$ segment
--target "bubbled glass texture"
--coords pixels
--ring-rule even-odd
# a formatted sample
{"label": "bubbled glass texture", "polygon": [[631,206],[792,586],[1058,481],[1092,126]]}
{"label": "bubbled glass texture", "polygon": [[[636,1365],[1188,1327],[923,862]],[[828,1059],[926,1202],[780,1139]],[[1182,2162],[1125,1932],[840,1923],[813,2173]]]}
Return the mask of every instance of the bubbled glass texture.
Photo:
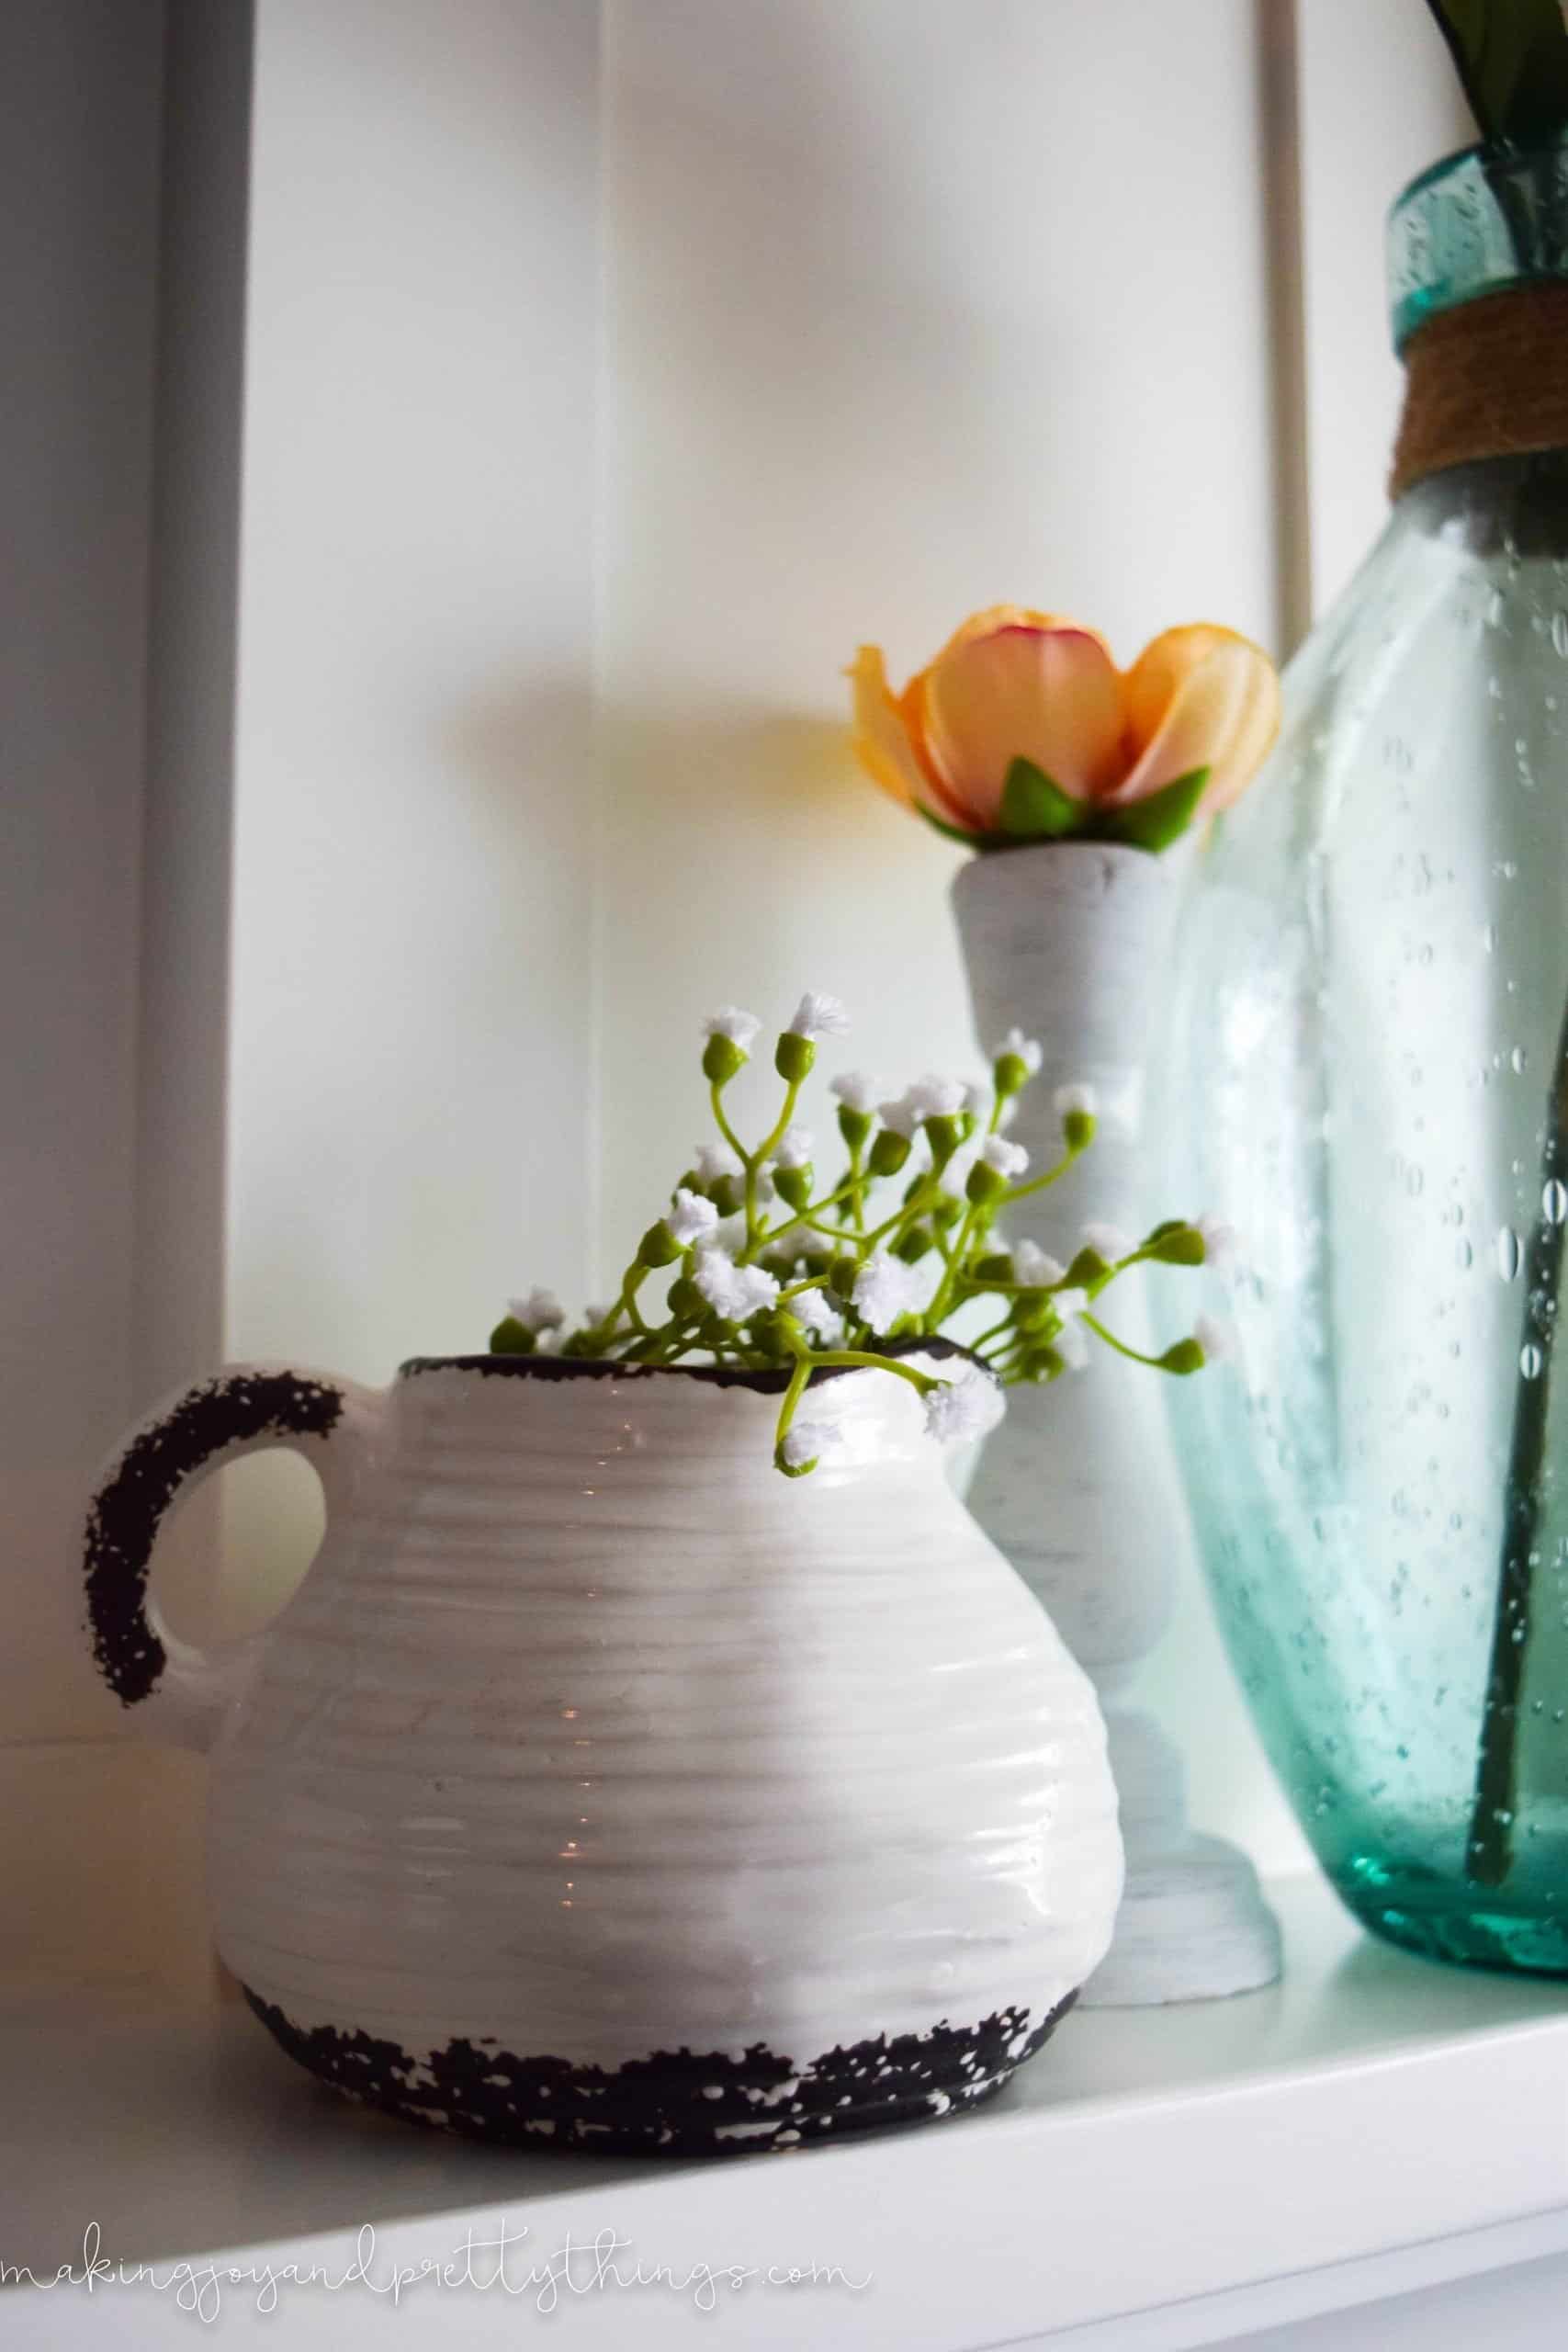
{"label": "bubbled glass texture", "polygon": [[1283,736],[1266,773],[1220,826],[1201,867],[1180,945],[1165,1125],[1184,1161],[1179,1196],[1235,1223],[1246,1245],[1232,1303],[1240,1362],[1169,1385],[1199,1538],[1229,1646],[1273,1760],[1326,1873],[1365,1924],[1401,1943],[1448,1959],[1568,1974],[1568,1351],[1556,1306],[1568,1197],[1564,1009],[1568,997],[1568,459],[1557,455],[1457,467],[1409,491],[1360,573],[1289,672]]}

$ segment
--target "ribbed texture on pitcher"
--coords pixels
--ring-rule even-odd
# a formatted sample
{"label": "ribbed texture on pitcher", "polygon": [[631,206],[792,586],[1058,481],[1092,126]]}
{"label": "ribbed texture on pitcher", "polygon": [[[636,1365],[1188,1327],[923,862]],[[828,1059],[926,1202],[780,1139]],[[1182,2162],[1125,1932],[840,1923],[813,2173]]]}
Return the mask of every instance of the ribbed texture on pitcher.
{"label": "ribbed texture on pitcher", "polygon": [[494,1364],[407,1369],[318,1560],[278,1625],[217,1756],[210,1847],[220,1950],[276,2034],[319,2074],[403,2112],[510,2138],[547,2132],[588,2144],[723,2148],[950,2107],[998,2086],[1105,1951],[1121,1882],[1113,1800],[1094,1695],[1040,1609],[952,1495],[912,1389],[883,1374],[840,1374],[848,1461],[792,1482],[771,1467],[773,1396],[677,1373],[502,1376]]}

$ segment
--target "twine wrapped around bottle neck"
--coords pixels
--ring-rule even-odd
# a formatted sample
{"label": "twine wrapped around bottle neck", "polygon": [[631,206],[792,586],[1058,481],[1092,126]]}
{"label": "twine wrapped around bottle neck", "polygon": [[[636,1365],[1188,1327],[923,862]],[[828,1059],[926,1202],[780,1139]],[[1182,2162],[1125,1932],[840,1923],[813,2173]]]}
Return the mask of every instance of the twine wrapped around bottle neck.
{"label": "twine wrapped around bottle neck", "polygon": [[1388,484],[1391,498],[1439,469],[1478,459],[1568,447],[1568,282],[1544,282],[1516,287],[1466,302],[1430,320],[1413,335],[1405,348],[1406,394]]}

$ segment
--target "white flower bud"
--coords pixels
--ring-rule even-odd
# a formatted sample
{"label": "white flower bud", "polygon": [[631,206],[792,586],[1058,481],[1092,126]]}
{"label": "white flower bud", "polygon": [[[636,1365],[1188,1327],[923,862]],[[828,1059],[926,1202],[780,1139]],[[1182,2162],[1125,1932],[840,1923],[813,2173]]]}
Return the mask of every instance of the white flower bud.
{"label": "white flower bud", "polygon": [[1032,1240],[1024,1239],[1012,1246],[1011,1255],[1014,1280],[1027,1288],[1048,1289],[1064,1280],[1067,1269]]}
{"label": "white flower bud", "polygon": [[837,1075],[830,1082],[829,1091],[848,1109],[868,1116],[876,1111],[884,1091],[882,1081],[865,1072],[852,1071]]}
{"label": "white flower bud", "polygon": [[1021,1062],[1031,1077],[1038,1074],[1043,1063],[1043,1046],[1039,1041],[1027,1036],[1015,1025],[993,1050],[992,1060],[997,1061],[1006,1058],[1015,1058]]}
{"label": "white flower bud", "polygon": [[821,1037],[844,1034],[850,1025],[847,1012],[841,1001],[835,996],[823,992],[807,991],[802,997],[789,1028],[794,1035],[813,1042]]}
{"label": "white flower bud", "polygon": [[970,1364],[928,1393],[924,1401],[927,1433],[941,1442],[965,1442],[983,1436],[1000,1420],[1006,1407],[1000,1385],[989,1374]]}
{"label": "white flower bud", "polygon": [[819,1287],[802,1292],[786,1302],[785,1311],[796,1317],[803,1326],[813,1334],[819,1347],[829,1350],[841,1345],[845,1333],[844,1319]]}
{"label": "white flower bud", "polygon": [[1196,1228],[1202,1239],[1204,1247],[1204,1262],[1223,1275],[1235,1270],[1240,1244],[1235,1229],[1229,1225],[1205,1215],[1195,1221]]}
{"label": "white flower bud", "polygon": [[690,1247],[716,1230],[719,1223],[718,1211],[712,1202],[682,1187],[674,1195],[674,1203],[664,1220],[673,1239],[682,1248]]}
{"label": "white flower bud", "polygon": [[694,1160],[694,1170],[705,1184],[714,1184],[727,1178],[739,1180],[744,1173],[743,1164],[739,1157],[729,1145],[721,1140],[698,1144],[695,1148]]}
{"label": "white flower bud", "polygon": [[727,1321],[739,1323],[773,1302],[780,1286],[775,1277],[758,1265],[739,1266],[719,1248],[705,1248],[698,1251],[692,1274],[697,1288],[714,1312]]}
{"label": "white flower bud", "polygon": [[795,1420],[784,1436],[781,1449],[784,1463],[797,1468],[813,1460],[820,1464],[830,1462],[842,1442],[844,1425],[841,1418],[822,1408],[810,1417]]}
{"label": "white flower bud", "polygon": [[525,1329],[536,1335],[557,1329],[565,1322],[565,1311],[554,1293],[547,1288],[535,1287],[524,1297],[508,1300],[509,1312]]}
{"label": "white flower bud", "polygon": [[742,1053],[748,1053],[761,1027],[761,1023],[755,1016],[737,1007],[726,1005],[703,1023],[702,1034],[708,1038],[721,1035],[728,1039]]}
{"label": "white flower bud", "polygon": [[786,1170],[803,1169],[811,1163],[814,1150],[814,1138],[811,1132],[801,1126],[793,1125],[786,1128],[774,1148],[773,1157],[778,1167]]}
{"label": "white flower bud", "polygon": [[858,1314],[876,1334],[886,1334],[904,1315],[919,1315],[929,1302],[942,1271],[940,1261],[926,1260],[912,1266],[879,1247],[863,1263],[856,1280],[852,1300]]}
{"label": "white flower bud", "polygon": [[1053,1094],[1053,1106],[1058,1117],[1064,1119],[1073,1113],[1079,1113],[1090,1117],[1098,1117],[1098,1098],[1095,1089],[1090,1084],[1077,1082],[1059,1086]]}
{"label": "white flower bud", "polygon": [[1010,1180],[1023,1173],[1029,1164],[1029,1154],[1024,1147],[1008,1141],[998,1134],[987,1137],[982,1147],[981,1155],[987,1165],[999,1175]]}

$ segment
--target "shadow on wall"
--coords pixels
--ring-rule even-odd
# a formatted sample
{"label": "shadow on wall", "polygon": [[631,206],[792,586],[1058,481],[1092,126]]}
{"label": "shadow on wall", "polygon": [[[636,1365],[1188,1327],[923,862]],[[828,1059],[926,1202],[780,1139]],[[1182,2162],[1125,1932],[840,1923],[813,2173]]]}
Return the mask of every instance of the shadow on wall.
{"label": "shadow on wall", "polygon": [[743,842],[769,876],[769,898],[812,887],[811,863],[838,848],[873,853],[878,826],[897,813],[868,786],[848,751],[847,723],[755,704],[725,707],[696,701],[686,710],[613,705],[601,711],[598,725],[601,811],[606,828],[615,826],[617,800],[624,793],[647,804],[651,778],[670,836],[693,850],[693,896],[700,899],[705,882],[700,851],[702,841]]}
{"label": "shadow on wall", "polygon": [[484,686],[449,713],[433,748],[435,760],[470,786],[458,805],[481,838],[493,830],[509,855],[514,853],[518,808],[529,811],[529,838],[545,860],[570,857],[578,837],[574,810],[580,795],[592,785],[588,771],[594,728],[594,707],[591,691],[581,677],[528,678]]}
{"label": "shadow on wall", "polygon": [[437,746],[445,761],[472,786],[458,805],[481,841],[489,834],[508,855],[515,855],[518,811],[528,810],[528,839],[544,866],[572,845],[574,799],[584,788],[584,742],[592,743],[591,788],[606,827],[615,824],[617,798],[660,801],[672,831],[695,826],[764,831],[783,851],[820,838],[825,820],[857,834],[859,812],[869,845],[891,804],[869,786],[850,749],[848,690],[840,720],[754,702],[728,707],[695,693],[689,705],[593,702],[579,684],[564,680],[526,683],[484,691],[454,714]]}

